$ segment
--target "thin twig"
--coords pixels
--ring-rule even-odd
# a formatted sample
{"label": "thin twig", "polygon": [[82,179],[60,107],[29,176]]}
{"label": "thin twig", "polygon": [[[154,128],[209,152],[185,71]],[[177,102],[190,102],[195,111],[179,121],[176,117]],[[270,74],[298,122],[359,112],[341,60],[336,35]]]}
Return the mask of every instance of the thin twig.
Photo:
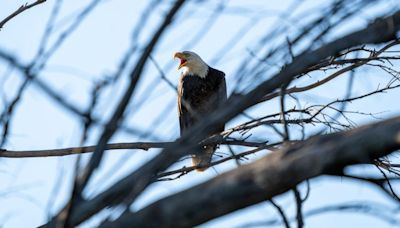
{"label": "thin twig", "polygon": [[290,225],[286,215],[285,214],[281,207],[271,199],[270,201],[271,203],[276,209],[281,217],[284,224],[286,228],[290,228]]}
{"label": "thin twig", "polygon": [[47,0],[38,0],[30,4],[27,4],[27,3],[21,6],[15,11],[11,14],[1,21],[0,22],[0,30],[2,29],[5,24],[13,18],[25,11],[37,5],[44,3]]}

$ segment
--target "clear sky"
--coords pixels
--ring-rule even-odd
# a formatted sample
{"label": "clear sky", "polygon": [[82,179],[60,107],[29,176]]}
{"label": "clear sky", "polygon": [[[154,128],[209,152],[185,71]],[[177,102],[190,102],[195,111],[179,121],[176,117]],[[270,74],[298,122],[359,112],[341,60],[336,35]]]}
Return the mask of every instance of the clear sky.
{"label": "clear sky", "polygon": [[[330,1],[304,0],[295,11],[282,15],[293,1],[236,0],[232,1],[211,1],[197,5],[189,3],[177,17],[151,55],[163,69],[168,79],[176,84],[179,74],[176,70],[177,63],[172,58],[173,53],[183,49],[195,51],[212,66],[224,71],[227,76],[229,94],[236,85],[234,77],[239,63],[247,56],[261,36],[278,25],[287,26],[294,31],[297,23],[302,24],[301,19],[317,15]],[[142,12],[150,1],[104,0],[92,11],[54,54],[39,77],[51,86],[66,99],[82,109],[88,105],[92,83],[114,73],[131,42],[132,29],[143,17]],[[0,159],[0,227],[32,227],[42,224],[65,203],[70,192],[76,155],[57,158],[12,159]],[[15,150],[43,149],[78,146],[82,132],[81,120],[52,100],[32,83],[25,92],[13,118],[9,139],[4,149]],[[111,142],[153,141],[157,139],[167,141],[176,139],[179,135],[175,91],[162,79],[153,63],[149,61],[127,113],[124,125],[139,131],[152,133],[148,135],[119,132],[112,138]],[[0,32],[0,49],[8,51],[26,63],[30,63],[36,54],[55,1],[48,1],[23,13],[8,23]],[[370,201],[378,202],[394,209],[399,206],[375,188],[368,185],[327,177],[321,177],[311,181],[311,194],[304,206],[305,212],[319,207],[343,202]],[[158,150],[144,151],[111,151],[106,153],[101,169],[92,180],[85,194],[90,197],[101,191],[154,156]],[[158,199],[208,179],[235,166],[233,161],[201,173],[191,173],[177,180],[153,184],[131,208],[138,209]],[[372,216],[353,213],[335,213],[306,218],[306,227],[395,227]],[[202,227],[231,227],[254,221],[261,221],[276,218],[277,214],[267,201],[206,223]],[[400,114],[398,103],[399,91],[393,91],[359,102],[353,102],[349,108],[366,112],[375,112],[381,118]],[[386,1],[365,11],[330,34],[327,41],[366,25],[375,16],[396,8],[396,1]],[[303,104],[331,101],[344,96],[348,78],[342,77],[322,87],[300,96]],[[0,60],[0,111],[4,106],[4,100],[12,100],[24,78],[14,70],[10,74],[9,67]],[[127,74],[113,86],[104,92],[95,113],[104,120],[108,118],[126,87]],[[358,75],[353,91],[354,95],[373,90],[382,82],[386,82],[390,78],[382,72],[365,68]],[[64,1],[55,23],[55,35],[68,27],[79,11],[91,1]],[[143,47],[170,7],[170,1],[163,1],[155,7],[138,39],[139,46]],[[0,9],[1,20],[26,1],[2,1]],[[262,109],[272,114],[278,110],[277,102],[274,100],[250,110],[256,117]],[[278,197],[278,203],[292,215],[294,203],[291,193]],[[86,145],[94,144],[101,129],[93,128]],[[350,169],[354,172],[377,174],[367,166]],[[359,125],[373,120],[369,117],[355,115],[354,119]],[[101,215],[80,226],[94,227]],[[240,40],[236,44],[223,49],[235,35]],[[226,3],[221,14],[214,14],[221,3]],[[269,127],[258,131],[269,135],[274,133]],[[231,126],[244,119],[236,118],[227,125]],[[189,165],[187,159],[174,167]],[[249,158],[256,159],[266,153],[260,153]],[[215,18],[203,29],[204,23],[211,18]],[[273,47],[275,43],[266,43],[264,48]],[[55,41],[56,35],[49,38],[50,43]],[[301,187],[303,195],[306,187],[303,183]],[[199,31],[201,36],[193,42]],[[139,52],[135,52],[132,65]],[[400,222],[399,214],[393,215]],[[140,104],[147,97],[147,102]]]}

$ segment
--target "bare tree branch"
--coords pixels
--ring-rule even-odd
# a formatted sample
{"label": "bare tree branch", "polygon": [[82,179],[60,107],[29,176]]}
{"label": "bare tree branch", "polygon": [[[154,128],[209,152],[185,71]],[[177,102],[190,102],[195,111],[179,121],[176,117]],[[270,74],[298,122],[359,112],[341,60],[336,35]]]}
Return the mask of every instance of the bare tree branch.
{"label": "bare tree branch", "polygon": [[[0,157],[13,158],[43,157],[56,156],[62,156],[80,154],[94,152],[97,146],[84,146],[82,147],[76,147],[56,149],[38,150],[24,150],[20,151],[0,149]],[[154,148],[164,148],[172,144],[174,142],[133,142],[131,143],[117,143],[107,144],[105,150],[112,150],[133,149],[148,150]],[[224,145],[234,145],[250,147],[257,147],[265,145],[265,142],[251,142],[242,140],[238,140],[224,139],[218,137],[216,138],[212,138],[202,141],[201,145],[221,144]]]}
{"label": "bare tree branch", "polygon": [[369,25],[364,29],[357,31],[329,43],[313,51],[308,51],[294,58],[292,63],[288,65],[279,73],[270,79],[263,82],[253,90],[242,96],[236,96],[229,100],[223,109],[215,111],[212,115],[208,116],[179,139],[173,144],[165,149],[156,157],[140,168],[119,181],[116,184],[94,198],[90,200],[81,202],[71,217],[71,224],[76,225],[107,206],[114,205],[123,201],[128,202],[132,202],[149,184],[153,182],[156,174],[164,170],[189,151],[195,151],[198,147],[198,142],[202,140],[218,123],[223,123],[231,119],[244,110],[258,103],[263,97],[263,96],[272,92],[283,84],[288,83],[294,78],[312,66],[318,64],[320,60],[336,54],[348,48],[364,44],[381,43],[395,39],[396,33],[400,26],[400,12],[393,13],[393,15],[377,20]]}
{"label": "bare tree branch", "polygon": [[[176,13],[177,13],[184,3],[184,0],[177,0],[172,7],[162,23],[151,39],[130,75],[130,83],[112,116],[106,125],[104,130],[99,139],[95,150],[87,166],[77,178],[74,186],[70,202],[60,214],[59,217],[61,221],[65,218],[65,225],[70,227],[70,214],[75,210],[75,204],[92,175],[95,170],[100,164],[103,154],[109,139],[110,139],[118,128],[126,108],[132,96],[138,82],[147,60],[158,41],[165,30],[171,22]],[[59,222],[57,220],[58,216],[56,216],[55,222]]]}
{"label": "bare tree branch", "polygon": [[[108,227],[112,226],[157,227],[161,224],[165,227],[189,227],[201,224],[214,218],[259,202],[270,199],[289,190],[303,181],[323,174],[336,173],[341,173],[344,167],[353,164],[370,163],[375,159],[386,155],[400,148],[400,116],[348,131],[315,137],[282,150],[271,154],[260,160],[221,175],[206,182],[160,200],[136,212],[125,211],[117,220],[104,222],[101,227]],[[175,213],[178,209],[182,213]]]}
{"label": "bare tree branch", "polygon": [[38,0],[30,4],[27,4],[27,3],[19,7],[18,9],[8,16],[1,21],[0,22],[0,29],[3,28],[4,25],[13,18],[25,11],[37,5],[44,3],[47,0]]}
{"label": "bare tree branch", "polygon": [[[57,0],[52,8],[41,7],[46,15],[50,15],[47,21],[40,20],[41,36],[32,34],[38,45],[28,52],[34,56],[27,59],[20,46],[4,44],[0,52],[0,103],[0,158],[14,164],[22,158],[76,155],[61,159],[55,169],[62,170],[52,184],[44,205],[49,220],[43,227],[70,227],[98,223],[104,227],[135,226],[192,227],[237,210],[268,200],[276,213],[262,214],[260,220],[243,221],[238,226],[256,226],[279,225],[304,227],[308,216],[335,211],[366,213],[396,225],[399,208],[391,209],[377,202],[342,203],[326,207],[313,204],[314,211],[304,206],[312,187],[308,179],[324,175],[334,176],[330,182],[345,178],[356,184],[367,183],[367,187],[379,189],[391,203],[399,203],[400,166],[397,156],[385,156],[400,151],[400,116],[390,119],[386,117],[394,112],[383,110],[381,105],[370,105],[374,98],[392,96],[400,87],[399,52],[400,6],[382,1],[357,0],[351,1],[333,0],[323,5],[291,2],[287,8],[270,9],[268,4],[230,4],[226,1],[150,1],[144,4],[133,3],[136,13],[127,20],[122,17],[105,18],[107,26],[113,23],[132,26],[132,32],[127,34],[125,29],[113,29],[119,36],[97,27],[89,26],[97,34],[89,39],[74,39],[71,34],[82,35],[81,26],[100,15],[92,13],[99,7],[124,6],[99,0],[92,0],[71,10],[69,1]],[[207,63],[225,71],[231,96],[222,108],[202,117],[197,124],[175,141],[176,121],[171,121],[176,93],[175,82],[168,77],[174,62],[163,60],[165,53],[178,49],[200,48],[220,27],[230,31],[230,35],[217,37],[222,40],[199,52],[219,55],[203,57]],[[18,136],[34,130],[46,137],[44,129],[27,129],[34,125],[21,126],[17,121],[21,115],[29,119],[28,103],[37,88],[46,99],[54,102],[67,118],[79,126],[79,132],[74,134],[77,147],[35,150],[19,142]],[[92,65],[93,59],[84,57],[101,44],[100,54],[111,46],[93,42],[85,47],[81,57],[89,64],[69,66],[70,50],[63,49],[63,44],[75,45],[92,40],[98,42],[110,35],[116,38],[113,53],[121,52],[120,56],[108,55],[99,57],[111,64]],[[156,187],[183,184],[191,184],[181,192],[172,189],[171,195],[143,206],[142,199],[147,199]],[[214,145],[216,150],[210,163],[199,166],[186,165],[191,156],[206,145]],[[0,28],[27,10],[46,1],[31,0],[0,22]],[[375,175],[360,173],[356,175],[347,173],[347,167],[354,164],[373,164],[364,166]],[[74,179],[72,192],[65,198],[63,186],[71,186],[67,177],[72,172]],[[236,28],[227,28],[223,21],[233,14]],[[81,93],[71,94],[58,88],[62,85],[72,86]],[[230,128],[211,136],[216,126],[223,123]],[[291,209],[282,205],[273,197],[290,199]],[[108,143],[121,137],[118,133],[127,133],[128,142]],[[381,121],[358,128],[361,119]],[[53,73],[71,77],[61,81],[54,81]],[[124,150],[123,154],[113,151],[107,153],[112,159],[104,161],[106,150]],[[193,185],[192,178],[207,178],[204,183]],[[12,188],[7,188],[0,197],[10,197]],[[51,206],[60,201],[67,203],[61,209]],[[202,174],[193,172],[200,168],[213,168]],[[344,36],[342,32],[355,27],[359,29]],[[12,42],[12,30],[6,30],[6,38]],[[75,159],[75,167],[60,164]],[[54,103],[41,102],[43,111]],[[223,174],[219,171],[234,167],[234,161],[238,167]],[[13,145],[24,146],[27,150],[14,149]],[[27,196],[26,200],[33,201],[42,198]],[[272,26],[263,20],[275,18]],[[358,25],[363,19],[366,26],[362,30]],[[382,11],[376,11],[374,6],[385,6]],[[8,167],[2,167],[0,173],[8,173]],[[61,120],[56,130],[65,128]],[[306,180],[306,188],[296,188]],[[26,163],[36,161],[33,159],[21,159]],[[174,31],[165,36],[168,27]],[[385,103],[385,108],[398,109]],[[358,106],[363,102],[371,102],[366,106]],[[89,157],[79,155],[93,152]],[[148,154],[139,150],[152,150]],[[344,87],[344,78],[349,81]]]}
{"label": "bare tree branch", "polygon": [[[340,203],[332,205],[324,206],[310,210],[305,213],[305,217],[311,217],[317,215],[322,215],[328,213],[337,212],[341,212],[343,213],[348,212],[352,212],[369,215],[388,223],[392,225],[396,225],[400,224],[400,221],[394,215],[399,213],[400,209],[397,207],[393,208],[373,201],[367,202],[363,201],[361,202]],[[269,219],[271,220],[251,222],[238,226],[243,228],[252,227],[262,227],[275,225],[279,225],[281,222],[276,219]],[[290,222],[296,219],[294,218],[290,218]]]}
{"label": "bare tree branch", "polygon": [[[346,72],[353,70],[361,66],[366,64],[371,61],[379,59],[378,56],[388,49],[400,43],[399,39],[394,41],[386,45],[378,51],[374,53],[371,53],[370,57],[362,59],[353,59],[348,63],[353,63],[353,64],[349,66],[339,70],[336,72],[321,80],[309,85],[301,87],[293,87],[286,90],[286,93],[289,94],[302,92],[310,90],[320,86],[324,84],[341,75]],[[279,92],[275,92],[265,96],[262,100],[263,101],[269,100],[278,96],[279,96]],[[329,64],[333,64],[335,62],[333,61],[328,61]],[[310,68],[314,70],[316,69],[320,69],[313,66],[313,67]],[[320,63],[316,66],[321,67]]]}
{"label": "bare tree branch", "polygon": [[286,228],[290,228],[290,224],[288,219],[283,209],[276,203],[275,202],[273,199],[270,199],[271,204],[276,208],[278,212],[281,217],[284,224]]}

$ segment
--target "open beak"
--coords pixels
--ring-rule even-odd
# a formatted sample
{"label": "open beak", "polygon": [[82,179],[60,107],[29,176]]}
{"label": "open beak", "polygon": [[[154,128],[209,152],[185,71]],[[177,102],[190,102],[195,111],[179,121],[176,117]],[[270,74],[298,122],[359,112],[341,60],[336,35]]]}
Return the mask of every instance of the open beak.
{"label": "open beak", "polygon": [[178,66],[178,70],[184,66],[186,65],[187,61],[187,59],[186,59],[184,54],[180,52],[176,52],[175,54],[174,52],[174,59],[177,58],[181,59],[180,60],[180,65]]}

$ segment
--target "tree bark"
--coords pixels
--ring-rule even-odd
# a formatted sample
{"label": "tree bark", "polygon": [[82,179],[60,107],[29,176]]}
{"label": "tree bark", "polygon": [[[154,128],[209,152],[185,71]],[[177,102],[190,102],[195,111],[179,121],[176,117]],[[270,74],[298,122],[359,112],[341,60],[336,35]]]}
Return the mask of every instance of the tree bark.
{"label": "tree bark", "polygon": [[370,163],[375,159],[386,155],[400,148],[400,117],[390,119],[343,132],[314,137],[270,154],[263,158],[253,163],[228,172],[206,182],[160,200],[136,212],[125,212],[117,220],[104,222],[101,227],[192,227],[242,208],[270,199],[291,189],[303,181],[320,175],[334,173],[341,173],[344,167],[353,164]]}

